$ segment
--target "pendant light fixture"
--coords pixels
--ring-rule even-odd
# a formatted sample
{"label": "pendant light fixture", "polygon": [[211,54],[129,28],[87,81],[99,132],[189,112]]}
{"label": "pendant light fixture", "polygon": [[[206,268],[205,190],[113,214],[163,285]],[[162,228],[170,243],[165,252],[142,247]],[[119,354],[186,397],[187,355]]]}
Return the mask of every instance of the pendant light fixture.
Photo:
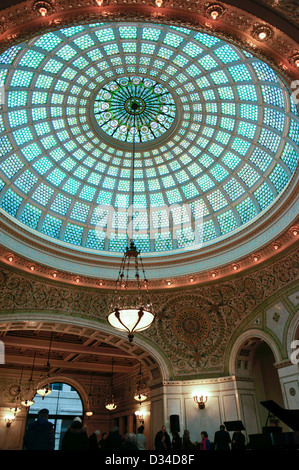
{"label": "pendant light fixture", "polygon": [[92,410],[90,405],[92,397],[92,375],[91,373],[90,382],[90,388],[88,398],[88,403],[87,412],[86,410],[85,414],[87,417],[91,417],[94,414]]}
{"label": "pendant light fixture", "polygon": [[112,357],[112,370],[110,386],[110,392],[105,402],[105,408],[110,411],[114,411],[117,407],[114,396],[113,391],[113,364],[114,362]]}
{"label": "pendant light fixture", "polygon": [[141,366],[141,361],[140,363],[140,368],[138,376],[138,378],[135,395],[134,394],[134,399],[140,403],[146,400],[147,398],[147,396],[142,389],[143,387],[142,379]]}
{"label": "pendant light fixture", "polygon": [[18,402],[21,402],[21,385],[22,381],[23,373],[24,366],[22,366],[21,374],[20,377],[19,384],[17,388],[17,393],[16,402],[15,406],[10,408],[10,412],[11,410],[14,414],[14,417],[19,411],[20,413],[21,409],[18,405]]}
{"label": "pendant light fixture", "polygon": [[[142,259],[134,241],[134,230],[133,226],[134,218],[134,182],[135,160],[135,144],[136,122],[136,115],[143,111],[142,99],[139,97],[130,97],[126,103],[126,109],[133,119],[133,126],[132,130],[133,134],[132,171],[131,198],[131,202],[130,206],[131,210],[131,220],[132,232],[130,242],[122,259],[117,280],[116,281],[115,297],[111,306],[111,311],[108,316],[107,320],[111,326],[118,330],[127,332],[129,341],[133,342],[134,333],[143,331],[151,326],[155,318],[148,291],[148,282],[146,278]],[[137,281],[138,295],[136,300],[134,301],[124,291],[128,288],[130,275],[130,264],[131,260],[134,264],[135,270],[135,280]],[[141,282],[140,275],[141,270],[144,278]],[[127,239],[129,238],[127,232]]]}
{"label": "pendant light fixture", "polygon": [[53,332],[51,332],[49,347],[48,353],[48,357],[47,364],[45,370],[47,373],[48,383],[44,386],[37,389],[37,394],[41,395],[42,397],[43,400],[45,396],[49,395],[52,391],[51,387],[50,386],[50,379],[49,375],[50,369],[50,356],[52,341],[53,336]]}
{"label": "pendant light fixture", "polygon": [[[30,378],[28,382],[29,382],[27,389],[25,391],[29,394],[31,390],[31,385],[33,382],[33,375],[35,363],[36,355],[36,349],[35,349],[33,361]],[[34,400],[27,399],[23,399],[21,402],[22,405],[28,408],[34,404]]]}

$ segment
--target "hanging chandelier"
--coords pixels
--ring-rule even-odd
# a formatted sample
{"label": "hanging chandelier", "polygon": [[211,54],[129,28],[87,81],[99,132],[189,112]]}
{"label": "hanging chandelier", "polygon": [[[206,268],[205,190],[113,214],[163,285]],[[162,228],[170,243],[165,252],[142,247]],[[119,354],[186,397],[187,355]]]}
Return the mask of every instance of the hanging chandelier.
{"label": "hanging chandelier", "polygon": [[28,407],[28,408],[34,404],[34,400],[32,400],[26,399],[22,401],[21,404],[26,407]]}
{"label": "hanging chandelier", "polygon": [[[116,282],[115,297],[111,306],[111,311],[107,317],[109,324],[118,330],[123,331],[128,333],[129,342],[133,342],[134,333],[143,331],[150,327],[155,318],[152,305],[149,297],[148,286],[148,281],[146,278],[142,259],[140,253],[137,249],[133,238],[134,232],[133,224],[134,222],[134,180],[135,158],[135,144],[136,122],[136,116],[144,110],[143,100],[139,97],[131,97],[125,104],[126,109],[133,119],[133,130],[132,174],[131,205],[131,219],[132,233],[129,245],[126,250],[122,259],[118,275]],[[138,293],[138,297],[137,301],[133,301],[124,291],[129,287],[130,277],[131,260],[135,271],[134,277],[137,282]],[[140,279],[140,270],[143,274],[143,280]],[[127,232],[127,239],[129,238]]]}
{"label": "hanging chandelier", "polygon": [[86,416],[89,417],[93,416],[93,412],[91,408],[92,398],[92,375],[91,373],[90,382],[90,388],[88,398],[88,404],[87,411],[85,413]]}
{"label": "hanging chandelier", "polygon": [[44,386],[37,389],[37,394],[41,395],[44,400],[45,395],[46,396],[49,395],[52,391],[50,384],[50,375],[49,377],[50,369],[50,355],[52,342],[53,332],[51,332],[51,334],[49,346],[48,357],[47,364],[45,369],[47,373],[48,383]]}
{"label": "hanging chandelier", "polygon": [[47,385],[46,385],[37,389],[37,394],[41,395],[43,398],[48,395],[52,392],[52,390],[50,386],[50,384],[49,384]]}
{"label": "hanging chandelier", "polygon": [[18,405],[18,404],[21,400],[21,387],[23,372],[24,366],[22,366],[22,368],[19,383],[17,387],[17,395],[16,399],[15,406],[11,407],[10,409],[14,414],[15,417],[17,413],[21,411],[21,409]]}
{"label": "hanging chandelier", "polygon": [[[33,382],[33,376],[35,363],[36,355],[36,350],[35,348],[33,361],[32,365],[31,374],[30,378],[28,382],[28,386],[25,391],[28,396],[31,391],[31,385]],[[28,408],[34,404],[34,400],[33,399],[23,398],[23,401],[22,399],[21,404],[27,408]]]}
{"label": "hanging chandelier", "polygon": [[105,408],[110,411],[114,411],[117,407],[114,396],[113,391],[113,364],[114,362],[112,357],[112,371],[111,376],[110,391],[109,395],[106,399],[105,404]]}
{"label": "hanging chandelier", "polygon": [[140,363],[140,367],[138,379],[137,383],[136,390],[134,397],[134,399],[140,403],[146,400],[147,398],[147,396],[142,389],[143,389],[142,377],[141,368],[141,361]]}

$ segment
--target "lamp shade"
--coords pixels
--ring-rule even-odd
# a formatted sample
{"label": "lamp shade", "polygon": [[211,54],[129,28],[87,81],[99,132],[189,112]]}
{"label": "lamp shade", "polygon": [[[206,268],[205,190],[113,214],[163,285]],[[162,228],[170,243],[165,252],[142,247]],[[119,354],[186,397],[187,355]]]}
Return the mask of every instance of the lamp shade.
{"label": "lamp shade", "polygon": [[111,395],[110,397],[106,399],[105,406],[105,408],[109,410],[110,411],[114,411],[117,407],[117,406],[114,399],[114,395]]}
{"label": "lamp shade", "polygon": [[23,400],[21,403],[23,406],[28,407],[32,406],[34,404],[34,400],[30,400],[26,399],[27,400]]}
{"label": "lamp shade", "polygon": [[107,319],[110,325],[117,329],[121,331],[127,331],[129,334],[129,340],[132,341],[134,332],[139,332],[144,330],[150,327],[155,317],[153,313],[149,310],[147,310],[142,307],[138,308],[116,308],[108,315]]}
{"label": "lamp shade", "polygon": [[135,400],[141,402],[145,401],[147,399],[147,395],[146,395],[142,393],[136,393],[136,395],[134,397]]}
{"label": "lamp shade", "polygon": [[41,395],[43,397],[50,394],[52,391],[49,385],[47,386],[41,387],[37,389],[37,394]]}

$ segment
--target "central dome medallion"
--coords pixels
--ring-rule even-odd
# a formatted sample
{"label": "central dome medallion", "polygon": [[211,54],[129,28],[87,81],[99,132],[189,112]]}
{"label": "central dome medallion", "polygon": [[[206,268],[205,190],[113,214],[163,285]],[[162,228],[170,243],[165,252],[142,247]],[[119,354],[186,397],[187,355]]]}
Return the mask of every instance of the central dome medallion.
{"label": "central dome medallion", "polygon": [[107,83],[97,94],[94,104],[94,112],[97,123],[104,132],[115,139],[125,142],[132,142],[135,133],[135,143],[147,142],[163,135],[171,126],[175,117],[175,103],[169,91],[162,85],[150,79],[142,77],[134,76],[135,77],[121,78]]}

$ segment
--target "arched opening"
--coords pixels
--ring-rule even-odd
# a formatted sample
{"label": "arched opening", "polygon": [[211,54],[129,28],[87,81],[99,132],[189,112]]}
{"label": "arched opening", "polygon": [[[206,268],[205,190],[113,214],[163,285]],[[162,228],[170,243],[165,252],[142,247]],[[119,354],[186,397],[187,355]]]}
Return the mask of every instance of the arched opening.
{"label": "arched opening", "polygon": [[34,403],[29,410],[27,420],[27,426],[34,422],[37,417],[38,411],[44,408],[49,409],[49,421],[54,425],[55,442],[55,446],[54,450],[59,450],[61,447],[61,442],[66,431],[75,417],[79,417],[83,420],[84,419],[83,412],[83,403],[79,393],[74,386],[61,382],[50,382],[51,392],[50,394],[43,397],[41,395],[37,394],[33,397]]}
{"label": "arched opening", "polygon": [[[253,353],[252,362],[252,373],[255,385],[255,391],[258,404],[262,401],[267,400],[272,400],[282,407],[284,407],[282,392],[277,370],[274,365],[275,361],[274,354],[268,344],[263,341],[258,344]],[[260,419],[263,427],[267,422],[267,425],[276,425],[283,426],[283,423],[279,423],[276,418],[270,415],[268,420],[268,413],[267,409],[260,405],[258,407]]]}
{"label": "arched opening", "polygon": [[257,407],[257,413],[259,418],[261,431],[265,425],[279,425],[285,430],[287,429],[283,423],[277,421],[277,419],[269,413],[267,409],[260,404],[263,401],[272,400],[282,407],[284,407],[283,397],[281,387],[277,370],[275,366],[276,360],[273,351],[267,342],[262,337],[250,337],[245,340],[239,348],[236,357],[235,372],[238,377],[246,378],[253,381],[254,391]]}

